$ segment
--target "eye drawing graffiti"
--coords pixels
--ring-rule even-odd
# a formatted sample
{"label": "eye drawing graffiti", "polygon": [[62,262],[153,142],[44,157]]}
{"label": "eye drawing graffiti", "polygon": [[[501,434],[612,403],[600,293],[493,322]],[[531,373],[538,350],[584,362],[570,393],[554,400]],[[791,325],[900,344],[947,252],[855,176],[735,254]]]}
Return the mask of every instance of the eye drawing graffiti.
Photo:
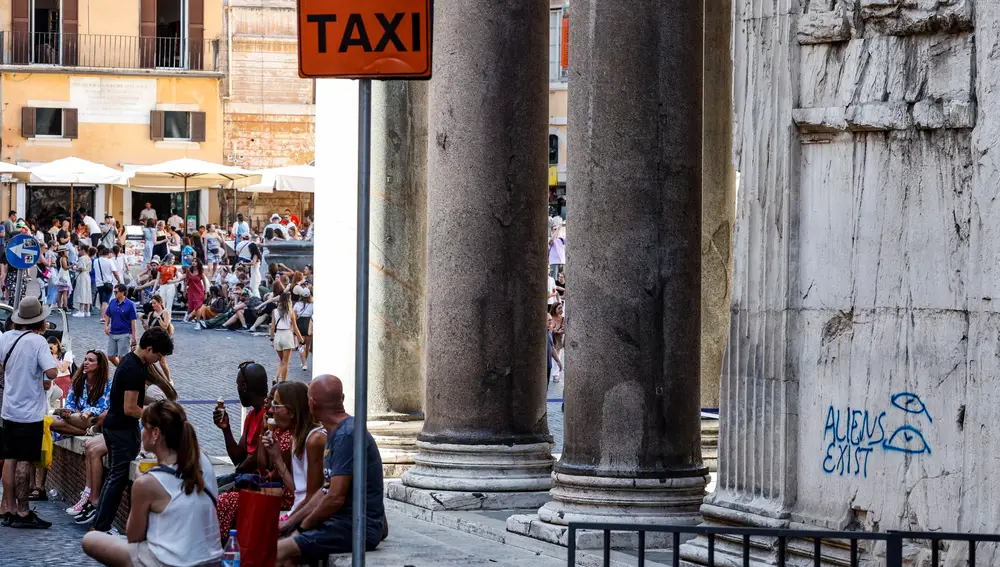
{"label": "eye drawing graffiti", "polygon": [[911,454],[931,453],[931,450],[922,433],[914,427],[909,425],[903,425],[896,429],[882,447],[888,451],[893,451]]}
{"label": "eye drawing graffiti", "polygon": [[905,412],[918,415],[922,414],[926,415],[929,422],[933,424],[933,420],[926,406],[919,396],[913,393],[907,392],[903,392],[892,395],[891,404],[895,407]]}

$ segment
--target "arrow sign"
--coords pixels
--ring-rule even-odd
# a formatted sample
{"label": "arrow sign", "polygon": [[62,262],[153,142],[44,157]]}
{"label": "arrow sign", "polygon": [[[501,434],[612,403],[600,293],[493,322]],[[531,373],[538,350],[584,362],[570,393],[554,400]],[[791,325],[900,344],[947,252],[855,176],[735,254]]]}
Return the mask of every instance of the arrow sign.
{"label": "arrow sign", "polygon": [[36,263],[40,255],[40,247],[38,241],[33,237],[29,235],[20,234],[13,237],[8,243],[6,249],[6,259],[11,267],[20,270],[28,269]]}

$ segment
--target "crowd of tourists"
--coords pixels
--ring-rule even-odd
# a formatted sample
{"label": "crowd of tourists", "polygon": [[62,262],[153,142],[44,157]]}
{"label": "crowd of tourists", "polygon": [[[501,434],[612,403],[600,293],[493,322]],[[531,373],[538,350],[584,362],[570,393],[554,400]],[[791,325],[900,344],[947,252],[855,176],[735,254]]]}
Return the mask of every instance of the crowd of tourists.
{"label": "crowd of tourists", "polygon": [[547,353],[549,381],[559,382],[563,373],[564,363],[565,311],[566,277],[565,271],[566,251],[566,230],[565,221],[559,216],[554,216],[549,219],[547,302]]}
{"label": "crowd of tourists", "polygon": [[[150,325],[121,357],[89,349],[77,368],[58,342],[44,337],[51,308],[32,296],[23,299],[0,338],[0,358],[3,362],[1,442],[3,497],[0,507],[0,526],[18,529],[45,529],[52,525],[30,508],[31,501],[45,499],[44,470],[52,465],[43,439],[50,433],[56,438],[85,435],[85,485],[78,502],[66,510],[78,524],[89,524],[92,530],[83,538],[83,551],[105,566],[218,565],[232,530],[244,526],[269,526],[278,565],[291,566],[352,550],[351,487],[354,423],[344,408],[343,386],[338,378],[324,375],[310,383],[272,381],[263,365],[249,361],[237,367],[233,387],[246,414],[238,440],[231,429],[229,408],[220,400],[212,416],[235,468],[233,473],[216,477],[211,460],[201,451],[195,430],[178,398],[164,361],[175,351],[172,337],[162,325]],[[368,434],[366,547],[373,550],[389,533],[383,506],[382,462],[374,439]],[[131,465],[144,450],[156,465],[133,481],[124,535],[112,528],[130,478]],[[274,518],[257,507],[241,508],[243,490],[264,486],[264,478],[274,491]],[[57,403],[64,387],[65,404]],[[119,286],[118,299],[124,299],[123,286]],[[101,460],[107,457],[107,475]]]}
{"label": "crowd of tourists", "polygon": [[[277,356],[276,378],[286,380],[296,351],[301,370],[306,372],[312,345],[312,271],[310,265],[297,272],[278,262],[269,262],[268,242],[312,237],[313,225],[308,217],[301,231],[299,219],[286,210],[284,215],[273,214],[262,234],[255,234],[241,213],[228,231],[210,223],[187,236],[182,232],[183,220],[175,213],[163,222],[149,203],[140,214],[140,222],[145,222],[142,260],[129,262],[125,249],[126,233],[110,214],[100,225],[81,207],[73,219],[54,219],[48,233],[36,232],[32,224],[18,219],[14,210],[0,226],[0,243],[19,233],[35,235],[42,251],[36,265],[27,271],[22,281],[22,296],[37,296],[42,304],[71,313],[73,317],[91,317],[95,310],[105,322],[105,332],[110,336],[108,354],[112,359],[122,357],[135,344],[137,327],[131,319],[119,320],[129,309],[136,308],[136,319],[144,329],[156,325],[174,334],[173,313],[184,312],[183,321],[196,329],[214,329],[269,334]],[[16,295],[16,273],[0,260],[0,274],[6,302],[13,305]],[[68,230],[75,219],[78,231]],[[169,368],[163,363],[163,369],[169,378]]]}

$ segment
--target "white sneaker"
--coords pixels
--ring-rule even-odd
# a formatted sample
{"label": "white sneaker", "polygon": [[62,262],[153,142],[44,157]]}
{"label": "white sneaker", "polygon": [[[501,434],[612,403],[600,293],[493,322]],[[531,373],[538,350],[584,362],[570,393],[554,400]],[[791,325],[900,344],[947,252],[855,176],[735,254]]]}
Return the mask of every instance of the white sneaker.
{"label": "white sneaker", "polygon": [[90,494],[89,490],[84,490],[81,494],[79,501],[73,506],[65,510],[68,515],[74,516],[78,515],[82,510],[85,504],[89,499]]}

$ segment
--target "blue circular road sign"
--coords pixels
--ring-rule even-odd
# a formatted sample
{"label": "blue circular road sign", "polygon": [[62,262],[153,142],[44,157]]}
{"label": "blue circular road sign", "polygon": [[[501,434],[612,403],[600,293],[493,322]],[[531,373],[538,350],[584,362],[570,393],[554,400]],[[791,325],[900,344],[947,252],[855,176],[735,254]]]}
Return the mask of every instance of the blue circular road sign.
{"label": "blue circular road sign", "polygon": [[40,255],[40,247],[37,239],[32,236],[23,234],[18,234],[8,241],[6,248],[6,258],[10,266],[16,269],[27,269],[36,264]]}

